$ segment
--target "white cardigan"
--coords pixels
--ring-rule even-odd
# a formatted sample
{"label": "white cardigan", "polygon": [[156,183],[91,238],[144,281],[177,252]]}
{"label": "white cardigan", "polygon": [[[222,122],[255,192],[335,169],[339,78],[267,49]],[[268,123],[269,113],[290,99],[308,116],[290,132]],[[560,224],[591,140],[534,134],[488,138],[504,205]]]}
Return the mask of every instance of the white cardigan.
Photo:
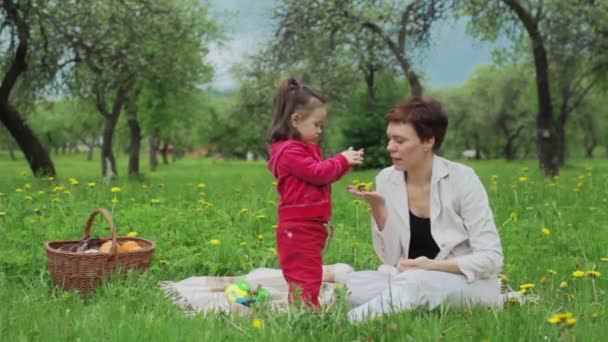
{"label": "white cardigan", "polygon": [[[494,276],[500,272],[503,262],[501,241],[497,231],[485,188],[473,169],[462,164],[449,161],[434,155],[431,182],[430,211],[431,233],[440,250],[435,259],[448,259],[455,258],[460,269],[469,282]],[[410,241],[410,227],[407,188],[403,171],[398,171],[393,166],[384,169],[376,176],[376,190],[385,197],[388,214],[383,231],[379,230],[372,216],[372,238],[375,251],[384,264],[396,266],[400,258],[407,258]]]}

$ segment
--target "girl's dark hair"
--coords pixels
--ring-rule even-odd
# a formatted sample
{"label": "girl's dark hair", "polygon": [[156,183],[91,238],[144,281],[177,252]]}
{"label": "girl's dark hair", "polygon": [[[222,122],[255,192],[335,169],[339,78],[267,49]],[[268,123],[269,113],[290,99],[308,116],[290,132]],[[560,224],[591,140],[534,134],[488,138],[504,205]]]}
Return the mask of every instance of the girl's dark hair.
{"label": "girl's dark hair", "polygon": [[309,87],[303,84],[295,78],[289,78],[281,82],[275,97],[273,120],[270,127],[269,136],[269,144],[288,139],[300,139],[299,133],[292,125],[292,120],[291,116],[296,112],[302,115],[304,119],[310,115],[314,109],[325,105],[326,100]]}
{"label": "girl's dark hair", "polygon": [[402,123],[411,124],[419,137],[422,141],[426,141],[432,137],[436,138],[432,150],[437,151],[441,146],[447,130],[448,120],[440,102],[431,99],[427,100],[420,97],[413,97],[393,107],[385,116],[387,123]]}

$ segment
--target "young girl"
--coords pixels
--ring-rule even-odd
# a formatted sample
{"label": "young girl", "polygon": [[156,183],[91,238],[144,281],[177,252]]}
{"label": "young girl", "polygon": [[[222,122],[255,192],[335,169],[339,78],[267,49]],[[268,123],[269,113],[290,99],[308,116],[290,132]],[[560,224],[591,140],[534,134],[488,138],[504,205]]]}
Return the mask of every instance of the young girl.
{"label": "young girl", "polygon": [[327,111],[324,99],[294,78],[290,78],[281,84],[275,99],[275,112],[270,131],[270,159],[267,166],[278,181],[277,189],[279,193],[277,243],[280,264],[285,279],[289,285],[289,301],[302,300],[313,309],[319,308],[319,293],[322,282],[323,270],[322,252],[326,243],[327,233],[324,224],[331,219],[331,191],[330,184],[338,180],[348,172],[351,165],[361,164],[363,160],[363,150],[354,150],[352,147],[333,158],[324,161],[320,147],[315,143],[321,134]]}

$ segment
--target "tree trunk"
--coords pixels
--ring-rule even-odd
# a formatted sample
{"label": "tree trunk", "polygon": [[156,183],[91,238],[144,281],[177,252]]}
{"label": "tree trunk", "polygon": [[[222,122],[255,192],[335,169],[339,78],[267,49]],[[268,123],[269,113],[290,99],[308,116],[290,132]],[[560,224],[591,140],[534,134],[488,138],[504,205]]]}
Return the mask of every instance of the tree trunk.
{"label": "tree trunk", "polygon": [[9,100],[11,92],[21,74],[26,70],[27,66],[26,59],[28,51],[29,37],[29,26],[18,7],[18,5],[9,0],[4,0],[1,5],[4,10],[4,22],[10,28],[14,23],[14,32],[7,35],[15,35],[13,42],[18,41],[12,60],[6,59],[4,64],[8,65],[0,85],[0,120],[11,134],[24,154],[34,175],[39,176],[55,176],[56,172],[48,152],[44,148],[33,132],[21,117],[17,110],[10,105]]}
{"label": "tree trunk", "polygon": [[0,103],[0,120],[10,133],[22,151],[30,166],[30,168],[35,176],[55,176],[56,172],[52,161],[47,150],[42,145],[33,132],[16,110],[11,107],[8,103]]}
{"label": "tree trunk", "polygon": [[118,115],[109,115],[111,116],[106,116],[105,121],[103,135],[103,140],[101,150],[102,176],[109,178],[113,178],[118,175],[116,169],[116,163],[113,151],[113,135],[118,119]]}
{"label": "tree trunk", "polygon": [[506,160],[511,161],[515,159],[515,151],[516,153],[514,146],[514,139],[510,137],[508,137],[505,145],[503,149],[503,155]]}
{"label": "tree trunk", "polygon": [[10,141],[7,145],[7,149],[11,160],[16,161],[17,159],[15,153],[13,144]]}
{"label": "tree trunk", "polygon": [[474,136],[474,142],[475,156],[475,160],[480,160],[481,158],[481,149],[479,136],[480,135],[476,134]]}
{"label": "tree trunk", "polygon": [[522,23],[526,30],[530,39],[533,50],[534,63],[536,74],[536,84],[538,100],[538,111],[536,123],[537,131],[537,144],[540,164],[546,177],[556,176],[559,172],[559,161],[555,127],[553,119],[553,110],[549,84],[549,75],[547,55],[542,35],[539,30],[538,23],[531,13],[527,12],[517,0],[503,0],[504,3],[515,13]]}
{"label": "tree trunk", "polygon": [[158,131],[158,129],[155,129],[149,139],[149,149],[150,165],[151,171],[155,171],[156,170],[158,165],[157,152],[159,144]]}
{"label": "tree trunk", "polygon": [[556,147],[556,154],[558,159],[559,167],[563,167],[565,163],[567,149],[566,142],[566,138],[565,127],[557,122],[556,125],[556,135],[555,139]]}
{"label": "tree trunk", "polygon": [[368,63],[365,67],[361,67],[364,74],[364,78],[366,83],[367,89],[367,109],[368,113],[375,113],[376,109],[376,100],[375,77],[375,68],[372,64]]}
{"label": "tree trunk", "polygon": [[94,149],[95,145],[96,137],[94,134],[93,136],[90,144],[88,144],[88,149],[89,147],[87,158],[88,161],[92,161],[93,159]]}
{"label": "tree trunk", "polygon": [[585,153],[585,157],[588,158],[592,159],[593,157],[593,152],[594,150],[597,145],[597,141],[595,137],[591,134],[587,135],[585,135],[584,140]]}
{"label": "tree trunk", "polygon": [[131,117],[128,121],[130,132],[129,160],[128,173],[130,175],[139,175],[139,167],[141,139],[141,129],[137,119],[136,113],[131,116]]}
{"label": "tree trunk", "polygon": [[165,141],[161,150],[161,155],[163,159],[163,163],[164,165],[168,165],[169,164],[167,156],[169,147],[169,143],[166,141]]}

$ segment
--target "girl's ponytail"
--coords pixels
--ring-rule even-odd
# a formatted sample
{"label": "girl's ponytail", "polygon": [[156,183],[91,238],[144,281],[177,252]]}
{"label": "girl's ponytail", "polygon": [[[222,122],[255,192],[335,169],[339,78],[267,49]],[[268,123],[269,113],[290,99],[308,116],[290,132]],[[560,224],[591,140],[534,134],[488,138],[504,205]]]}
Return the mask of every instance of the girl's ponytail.
{"label": "girl's ponytail", "polygon": [[295,78],[291,77],[281,82],[275,95],[274,104],[274,112],[269,134],[269,143],[273,143],[279,141],[289,139],[299,139],[299,135],[291,123],[291,117],[296,111],[305,117],[314,109],[325,104],[325,100],[308,87]]}

